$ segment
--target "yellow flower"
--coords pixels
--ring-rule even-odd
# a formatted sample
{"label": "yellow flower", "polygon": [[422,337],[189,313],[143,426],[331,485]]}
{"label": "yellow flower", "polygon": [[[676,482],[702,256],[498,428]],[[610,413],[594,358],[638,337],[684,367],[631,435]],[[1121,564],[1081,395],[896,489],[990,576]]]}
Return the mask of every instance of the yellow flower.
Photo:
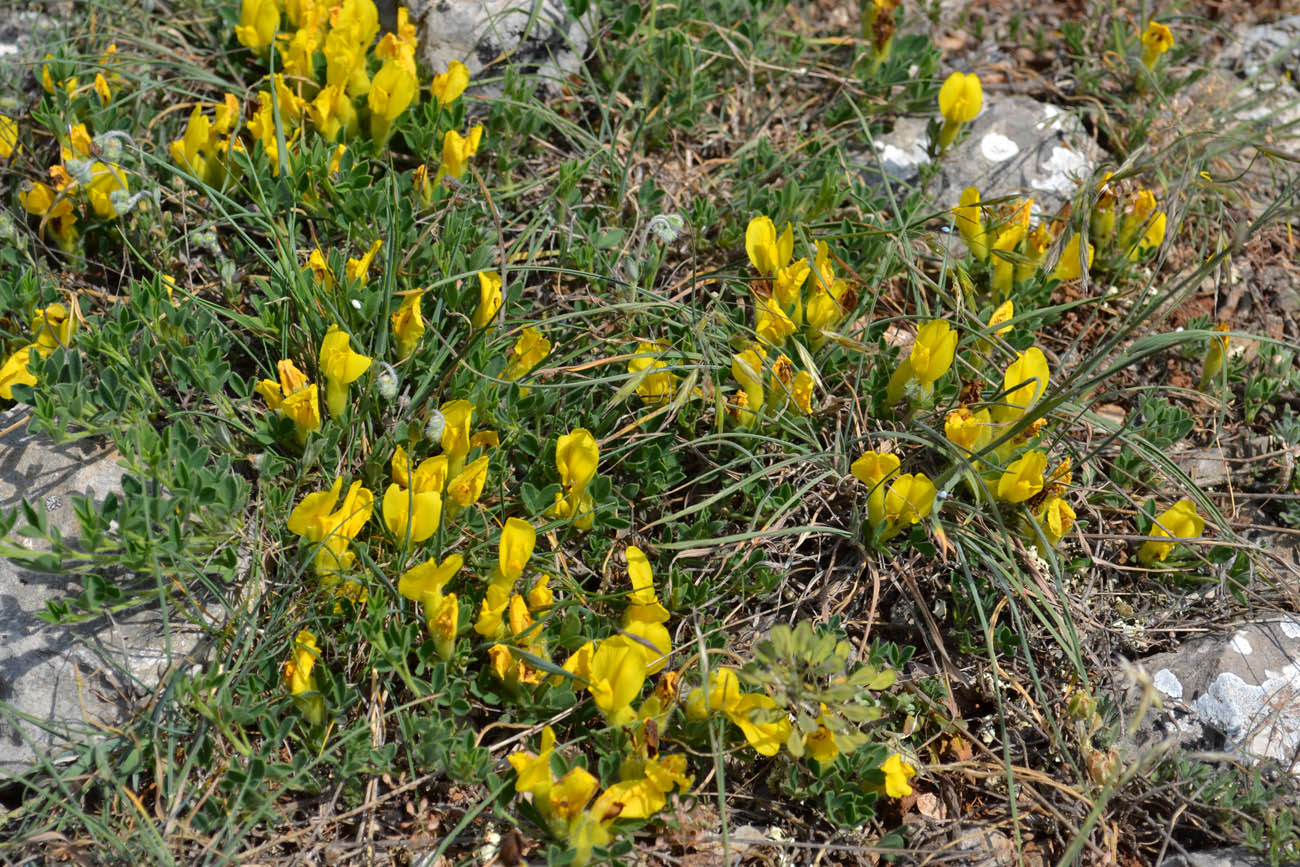
{"label": "yellow flower", "polygon": [[1166,231],[1167,218],[1164,211],[1158,211],[1150,217],[1141,236],[1128,251],[1128,259],[1135,262],[1149,251],[1158,247],[1163,241]]}
{"label": "yellow flower", "polygon": [[480,607],[479,615],[473,628],[475,632],[487,639],[496,639],[504,636],[503,616],[508,606],[510,595],[510,584],[493,581],[488,586]]}
{"label": "yellow flower", "polygon": [[447,458],[443,455],[427,459],[420,464],[413,475],[410,471],[408,453],[399,445],[394,452],[391,463],[394,482],[386,491],[383,503],[383,513],[385,524],[397,539],[405,539],[409,530],[411,542],[418,543],[427,539],[436,531],[441,519],[443,504],[441,493],[446,480]]}
{"label": "yellow flower", "polygon": [[946,321],[937,319],[928,322],[919,329],[908,357],[901,362],[889,381],[887,389],[887,400],[892,404],[897,402],[904,396],[906,385],[914,381],[918,383],[921,396],[927,399],[932,395],[934,383],[947,372],[953,363],[958,337],[956,332]]}
{"label": "yellow flower", "polygon": [[1001,253],[1014,253],[1028,234],[1032,200],[1024,200],[1016,208],[1008,219],[995,230],[992,248],[993,273],[991,283],[995,298],[1001,298],[1007,295],[1012,287],[1016,269],[1015,262]]}
{"label": "yellow flower", "polygon": [[489,669],[512,693],[516,693],[524,679],[525,669],[525,664],[521,658],[517,658],[508,645],[498,643],[491,646],[488,651],[489,661]]}
{"label": "yellow flower", "polygon": [[1157,201],[1153,192],[1149,189],[1142,189],[1137,192],[1127,208],[1119,229],[1118,242],[1121,249],[1128,250],[1134,246],[1140,232],[1148,228],[1148,223],[1152,220],[1157,208]]}
{"label": "yellow flower", "polygon": [[101,73],[97,73],[94,80],[93,86],[102,106],[106,106],[111,102],[112,96],[112,91],[105,76]]}
{"label": "yellow flower", "polygon": [[[551,349],[551,342],[536,328],[526,327],[513,347],[502,375],[502,379],[513,382],[525,376],[547,356]],[[520,396],[526,396],[530,390],[525,387],[520,387]]]}
{"label": "yellow flower", "polygon": [[[1050,276],[1053,280],[1064,281],[1077,279],[1081,276],[1083,268],[1080,253],[1080,234],[1074,234],[1066,244],[1054,269]],[[1091,268],[1094,256],[1094,245],[1087,243],[1087,268]]]}
{"label": "yellow flower", "polygon": [[921,473],[900,475],[893,481],[885,495],[883,507],[886,529],[880,538],[882,542],[894,537],[905,528],[915,524],[931,513],[937,494],[936,488],[929,478]]}
{"label": "yellow flower", "polygon": [[[350,135],[356,131],[358,122],[356,109],[343,86],[332,84],[322,88],[311,102],[306,104],[305,109],[317,130],[326,141],[335,142],[341,132]],[[331,174],[337,173],[337,161],[332,159]]]}
{"label": "yellow flower", "polygon": [[280,10],[276,0],[243,0],[241,7],[240,22],[234,29],[235,36],[241,44],[259,53],[264,53],[266,48],[271,45],[280,22]]}
{"label": "yellow flower", "polygon": [[835,276],[833,262],[828,245],[823,241],[817,241],[816,246],[816,255],[813,271],[815,275],[814,286],[805,308],[804,317],[810,333],[809,338],[813,348],[817,348],[824,339],[822,332],[836,325],[843,317],[846,311],[845,299],[849,296],[849,287],[846,281]]}
{"label": "yellow flower", "polygon": [[550,806],[549,795],[553,780],[550,763],[557,737],[550,725],[543,728],[540,746],[538,755],[524,750],[517,751],[509,755],[507,759],[517,776],[515,787],[517,793],[532,793],[535,797],[534,804],[541,810],[549,811]]}
{"label": "yellow flower", "polygon": [[777,270],[772,287],[772,295],[776,298],[795,325],[799,325],[803,319],[801,299],[801,290],[811,272],[811,268],[806,257],[802,257],[794,262]]}
{"label": "yellow flower", "polygon": [[387,59],[372,79],[367,98],[371,114],[371,136],[377,143],[386,140],[389,134],[392,122],[406,110],[418,91],[418,84],[413,63],[408,64],[399,59]]}
{"label": "yellow flower", "polygon": [[316,691],[315,679],[310,675],[318,654],[317,639],[309,630],[302,630],[297,635],[292,659],[284,664],[284,672],[286,684],[292,694],[297,695],[311,691]]}
{"label": "yellow flower", "polygon": [[773,756],[789,738],[792,729],[787,714],[775,701],[766,695],[741,693],[736,672],[724,667],[719,667],[710,673],[708,689],[696,688],[687,696],[686,709],[688,720],[702,720],[712,713],[721,712],[740,728],[751,746],[762,755]]}
{"label": "yellow flower", "polygon": [[869,488],[868,503],[869,522],[874,526],[884,521],[884,505],[886,489],[883,483],[898,471],[901,463],[897,455],[887,452],[865,451],[851,466],[851,474]]}
{"label": "yellow flower", "polygon": [[0,399],[13,400],[12,386],[19,385],[35,386],[38,381],[28,368],[30,344],[22,347],[11,354],[0,368]]}
{"label": "yellow flower", "polygon": [[321,425],[317,386],[308,382],[305,374],[289,359],[279,361],[277,366],[279,381],[263,379],[255,387],[255,391],[265,399],[270,409],[279,412],[292,421],[300,444],[304,443],[311,432],[319,429]]}
{"label": "yellow flower", "polygon": [[400,308],[391,318],[399,358],[403,359],[409,357],[415,350],[426,329],[421,310],[421,300],[424,292],[420,291],[406,295]]}
{"label": "yellow flower", "polygon": [[582,767],[575,767],[554,783],[549,792],[550,811],[556,818],[566,821],[573,819],[583,810],[599,788],[599,781]]}
{"label": "yellow flower", "polygon": [[900,754],[895,753],[884,762],[881,769],[885,776],[884,788],[887,796],[893,798],[900,798],[913,794],[913,789],[907,780],[916,774],[915,768],[903,760]]}
{"label": "yellow flower", "polygon": [[[54,95],[56,87],[48,64],[43,64],[41,72],[41,81],[43,89],[48,93]],[[59,86],[62,87],[69,96],[76,90],[79,80],[75,77],[71,77],[59,82]],[[54,59],[53,55],[47,53],[44,59],[48,60]]]}
{"label": "yellow flower", "polygon": [[765,398],[762,380],[763,357],[758,349],[751,348],[733,356],[731,366],[732,374],[741,387],[744,400],[738,402],[738,417],[741,425],[747,427],[755,423],[758,413],[764,405]]}
{"label": "yellow flower", "polygon": [[312,725],[319,725],[324,719],[324,699],[319,693],[317,683],[311,672],[319,655],[316,636],[308,630],[301,630],[296,636],[291,660],[285,661],[283,671],[285,683],[300,710]]}
{"label": "yellow flower", "polygon": [[412,188],[421,206],[427,208],[432,204],[433,196],[433,184],[429,177],[427,165],[421,164],[412,172]]}
{"label": "yellow flower", "polygon": [[172,141],[169,147],[169,153],[173,161],[206,183],[209,174],[206,155],[211,137],[211,123],[204,113],[201,105],[196,105],[190,115],[184,135],[179,139]]}
{"label": "yellow flower", "polygon": [[756,693],[744,693],[725,712],[729,719],[740,728],[750,746],[763,756],[774,756],[789,739],[792,728],[786,713],[770,696]]}
{"label": "yellow flower", "polygon": [[401,596],[428,606],[437,603],[444,597],[443,588],[463,566],[463,556],[457,552],[447,556],[440,564],[433,558],[405,571],[399,579],[397,588]]}
{"label": "yellow flower", "polygon": [[994,334],[998,336],[1006,335],[1013,327],[1009,323],[1015,314],[1014,302],[1009,298],[995,309],[988,320],[987,327]]}
{"label": "yellow flower", "polygon": [[358,481],[352,483],[339,508],[335,510],[341,490],[342,478],[338,477],[329,490],[306,495],[290,514],[287,525],[289,531],[321,546],[315,556],[315,564],[318,575],[327,576],[350,567],[354,556],[347,550],[347,542],[354,539],[373,513],[373,494]]}
{"label": "yellow flower", "polygon": [[970,122],[978,115],[981,108],[983,95],[980,81],[977,75],[953,72],[941,87],[938,97],[939,109],[945,120],[939,135],[938,152],[943,153],[953,142],[962,124]]}
{"label": "yellow flower", "polygon": [[42,357],[48,357],[56,348],[69,346],[78,321],[63,304],[58,302],[34,310],[31,329],[35,347]]}
{"label": "yellow flower", "polygon": [[597,798],[590,811],[593,816],[615,815],[621,819],[646,819],[663,809],[667,803],[666,795],[676,787],[681,791],[689,790],[693,779],[685,775],[686,760],[684,755],[676,755],[631,759],[625,761],[620,769],[620,782],[611,785]]}
{"label": "yellow flower", "polygon": [[756,300],[756,334],[763,343],[772,346],[780,345],[790,335],[795,331],[795,324],[785,312],[773,294]]}
{"label": "yellow flower", "polygon": [[982,87],[978,76],[974,73],[966,74],[955,72],[950,75],[941,88],[938,98],[940,112],[947,121],[960,124],[969,122],[977,116],[982,106]]}
{"label": "yellow flower", "polygon": [[30,356],[29,350],[35,349],[41,358],[48,358],[56,348],[69,346],[77,326],[77,320],[64,304],[56,302],[34,311],[30,328],[33,342],[22,347],[11,354],[0,368],[0,397],[13,400],[12,387],[16,385],[36,386],[37,380],[28,367]]}
{"label": "yellow flower", "polygon": [[526,521],[514,517],[507,519],[503,527],[499,544],[498,572],[508,584],[513,585],[520,577],[534,549],[536,540],[536,530]]}
{"label": "yellow flower", "polygon": [[676,375],[668,370],[668,364],[659,357],[665,348],[658,344],[643,341],[638,344],[637,355],[628,361],[628,372],[634,376],[644,371],[648,371],[636,386],[636,392],[644,402],[653,405],[662,405],[670,399],[676,390]]}
{"label": "yellow flower", "polygon": [[489,465],[489,457],[481,456],[468,465],[447,483],[447,497],[456,508],[465,508],[477,502],[481,495],[485,484]]}
{"label": "yellow flower", "polygon": [[471,321],[473,328],[482,329],[494,324],[497,314],[503,303],[503,282],[501,277],[497,272],[482,271],[478,272],[479,287],[479,302]]}
{"label": "yellow flower", "polygon": [[526,601],[520,594],[512,594],[508,604],[508,619],[509,631],[513,641],[522,644],[529,639],[529,635],[535,624],[527,605]]}
{"label": "yellow flower", "polygon": [[629,576],[634,590],[629,595],[629,605],[625,610],[622,623],[624,632],[638,640],[636,645],[643,655],[648,676],[662,671],[672,650],[670,633],[663,625],[669,618],[669,613],[659,602],[654,588],[652,571],[648,559],[642,550],[635,546],[629,546],[626,552]]}
{"label": "yellow flower", "polygon": [[[373,47],[374,56],[378,59],[396,64],[409,71],[413,77],[416,73],[416,66],[414,56],[417,45],[413,37],[412,42],[407,42],[399,33],[391,32],[384,34]],[[373,91],[378,76],[370,83]],[[403,17],[410,13],[403,12]]]}
{"label": "yellow flower", "polygon": [[90,167],[91,179],[89,184],[85,186],[85,191],[94,212],[103,219],[110,219],[119,215],[112,201],[112,194],[119,191],[130,192],[126,173],[117,164],[108,164],[96,161]]}
{"label": "yellow flower", "polygon": [[1049,382],[1049,369],[1045,356],[1038,347],[1031,347],[1018,355],[1016,359],[1006,370],[1003,383],[1004,394],[1000,398],[1001,404],[993,409],[994,418],[1000,422],[1013,422],[1028,412],[1044,392]]}
{"label": "yellow flower", "polygon": [[383,243],[382,239],[376,239],[360,258],[349,258],[345,265],[345,273],[349,281],[354,281],[364,286],[368,279],[368,274],[375,256],[381,248]]}
{"label": "yellow flower", "polygon": [[1010,503],[1021,503],[1037,495],[1044,487],[1044,473],[1047,468],[1048,460],[1047,454],[1039,450],[1031,450],[1009,465],[999,478],[995,493],[998,499]]}
{"label": "yellow flower", "polygon": [[328,290],[332,290],[335,285],[335,278],[322,251],[318,248],[314,248],[311,252],[306,266],[302,270],[310,269],[313,273],[314,281]]}
{"label": "yellow flower", "polygon": [[262,145],[271,164],[273,176],[277,177],[280,169],[279,136],[276,125],[276,110],[278,109],[281,133],[287,146],[293,147],[301,133],[301,121],[306,103],[286,84],[282,75],[276,74],[273,78],[273,91],[259,91],[258,109],[248,124],[248,130]]}
{"label": "yellow flower", "polygon": [[1162,54],[1170,50],[1174,43],[1172,33],[1166,25],[1152,20],[1147,25],[1141,37],[1141,41],[1144,51],[1142,61],[1147,70],[1152,70]]}
{"label": "yellow flower", "polygon": [[989,409],[985,408],[973,412],[963,404],[962,406],[948,414],[945,420],[945,434],[948,439],[963,450],[968,456],[983,449],[992,438],[993,430]]}
{"label": "yellow flower", "polygon": [[558,438],[555,459],[563,489],[563,493],[557,493],[551,512],[555,517],[572,519],[574,528],[585,531],[591,529],[594,523],[594,503],[587,488],[596,475],[599,456],[599,448],[594,436],[585,428],[578,428]]}
{"label": "yellow flower", "polygon": [[748,256],[755,269],[764,277],[775,277],[778,271],[789,263],[793,250],[793,241],[792,226],[788,223],[783,233],[778,237],[773,221],[764,215],[752,218],[747,227],[745,243]]}
{"label": "yellow flower", "polygon": [[591,677],[591,662],[595,648],[594,642],[587,641],[569,656],[562,668],[582,681],[589,681]]}
{"label": "yellow flower", "polygon": [[1053,496],[1046,499],[1038,509],[1036,513],[1036,518],[1049,545],[1054,547],[1074,525],[1076,518],[1076,514],[1072,507],[1062,498],[1058,496]]}
{"label": "yellow flower", "polygon": [[954,209],[956,227],[973,255],[980,261],[987,262],[989,254],[987,234],[980,204],[980,195],[978,189],[972,186],[965,189],[961,194],[958,207]]}
{"label": "yellow flower", "polygon": [[814,381],[810,373],[805,370],[801,370],[796,374],[791,391],[791,400],[800,413],[806,415],[810,413],[813,393]]}
{"label": "yellow flower", "polygon": [[470,157],[476,153],[481,142],[483,131],[482,125],[476,125],[471,130],[469,136],[462,138],[456,130],[447,130],[443,140],[442,160],[438,174],[439,178],[446,175],[459,179],[463,176]]}
{"label": "yellow flower", "polygon": [[18,138],[19,129],[16,120],[5,115],[0,115],[0,160],[7,160],[19,149]]}
{"label": "yellow flower", "polygon": [[1204,359],[1202,373],[1198,385],[1199,391],[1206,391],[1219,373],[1229,345],[1229,337],[1227,333],[1230,329],[1226,323],[1219,323],[1214,330],[1222,335],[1212,337]]}
{"label": "yellow flower", "polygon": [[587,689],[596,705],[611,725],[621,725],[633,721],[636,716],[630,704],[639,694],[647,674],[645,655],[637,642],[620,635],[616,635],[602,641],[596,648],[591,658],[589,679]]}
{"label": "yellow flower", "polygon": [[25,190],[19,192],[19,202],[28,213],[42,218],[41,231],[43,232],[47,224],[52,225],[54,234],[60,245],[66,251],[74,250],[77,237],[77,232],[75,226],[77,217],[72,202],[65,196],[58,194],[46,184],[37,182],[31,185]]}
{"label": "yellow flower", "polygon": [[1055,237],[1044,222],[1040,222],[1026,237],[1021,253],[1023,261],[1015,263],[1013,267],[1014,280],[1018,282],[1032,278],[1039,270],[1042,265],[1047,253],[1055,241]]}
{"label": "yellow flower", "polygon": [[470,77],[468,68],[458,60],[451,60],[447,72],[435,75],[432,80],[431,89],[432,95],[438,100],[439,106],[448,106],[463,94],[468,85]]}
{"label": "yellow flower", "polygon": [[438,492],[406,489],[395,483],[388,486],[383,499],[382,508],[385,525],[398,540],[406,539],[417,544],[426,540],[436,531],[442,515],[442,498]]}
{"label": "yellow flower", "polygon": [[1101,249],[1107,248],[1115,232],[1116,224],[1116,204],[1115,187],[1108,182],[1114,173],[1106,172],[1098,187],[1097,198],[1090,215],[1090,239]]}
{"label": "yellow flower", "polygon": [[371,365],[371,358],[354,352],[350,348],[350,337],[335,324],[331,324],[322,342],[319,358],[320,370],[326,381],[326,401],[331,414],[337,417],[342,416],[347,406],[347,385],[363,376]]}
{"label": "yellow flower", "polygon": [[291,34],[283,32],[278,35],[282,61],[282,71],[292,78],[313,78],[314,55],[321,46],[324,32],[319,22],[305,22],[301,26],[295,24],[296,30]]}
{"label": "yellow flower", "polygon": [[[1186,498],[1177,502],[1157,517],[1150,533],[1155,539],[1144,542],[1139,550],[1138,559],[1143,565],[1150,566],[1156,560],[1165,561],[1177,541],[1189,541],[1200,537],[1204,530],[1205,520],[1197,514],[1194,501]],[[1159,539],[1170,539],[1175,541],[1156,541]]]}
{"label": "yellow flower", "polygon": [[804,748],[808,755],[821,764],[827,764],[834,761],[841,754],[833,734],[827,726],[825,718],[826,706],[821,704],[821,712],[816,720],[817,724],[816,731],[804,734]]}
{"label": "yellow flower", "polygon": [[530,612],[537,613],[542,612],[552,607],[554,602],[554,593],[549,585],[551,575],[543,573],[528,592],[525,598]]}
{"label": "yellow flower", "polygon": [[711,713],[720,713],[733,706],[740,698],[739,681],[734,671],[725,667],[719,667],[710,672],[708,690],[698,686],[688,694],[685,711],[688,719],[695,721],[704,721]]}

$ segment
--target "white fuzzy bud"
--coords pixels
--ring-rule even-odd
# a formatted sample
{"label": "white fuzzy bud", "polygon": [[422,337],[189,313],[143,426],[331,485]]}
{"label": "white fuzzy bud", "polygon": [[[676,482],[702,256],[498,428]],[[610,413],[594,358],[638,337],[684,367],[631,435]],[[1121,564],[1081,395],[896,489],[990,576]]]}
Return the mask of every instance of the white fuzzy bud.
{"label": "white fuzzy bud", "polygon": [[440,441],[446,424],[445,418],[440,411],[434,410],[429,417],[425,427],[425,434],[428,439],[436,441]]}
{"label": "white fuzzy bud", "polygon": [[92,161],[84,159],[69,159],[66,164],[66,169],[70,177],[79,184],[85,185],[89,185],[93,179]]}
{"label": "white fuzzy bud", "polygon": [[675,213],[655,215],[648,223],[647,231],[655,235],[663,244],[670,244],[679,236],[685,224],[684,218],[680,215]]}
{"label": "white fuzzy bud", "polygon": [[379,362],[382,369],[375,381],[380,394],[385,400],[391,401],[396,397],[400,383],[399,377],[395,369],[387,363]]}

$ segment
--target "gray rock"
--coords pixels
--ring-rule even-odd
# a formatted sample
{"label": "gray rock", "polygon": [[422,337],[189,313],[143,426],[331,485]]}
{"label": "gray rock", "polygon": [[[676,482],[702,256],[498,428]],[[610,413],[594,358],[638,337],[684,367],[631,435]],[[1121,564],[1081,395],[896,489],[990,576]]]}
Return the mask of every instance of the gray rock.
{"label": "gray rock", "polygon": [[[64,576],[29,571],[0,558],[0,773],[25,771],[43,755],[54,756],[66,745],[84,740],[98,731],[126,720],[143,697],[150,695],[174,665],[186,663],[208,630],[201,624],[222,619],[220,613],[165,611],[156,604],[134,606],[121,613],[66,626],[51,626],[37,617],[49,601],[80,593],[81,589]],[[58,446],[25,430],[26,409],[19,406],[0,414],[0,508],[11,510],[24,498],[45,512],[51,526],[57,527],[66,543],[77,538],[80,529],[71,504],[74,496],[89,496],[98,501],[112,491],[119,491],[123,471],[116,463],[116,453],[83,441]],[[4,542],[40,551],[44,543],[14,534]]]}
{"label": "gray rock", "polygon": [[1230,475],[1227,461],[1222,448],[1216,446],[1200,449],[1183,447],[1176,449],[1169,454],[1170,458],[1192,481],[1198,488],[1208,488],[1226,485],[1229,481]]}
{"label": "gray rock", "polygon": [[1218,850],[1167,857],[1161,861],[1160,867],[1267,867],[1270,863],[1268,858],[1257,854],[1242,846]]}
{"label": "gray rock", "polygon": [[[1244,624],[1227,636],[1211,636],[1190,641],[1176,650],[1142,660],[1142,666],[1151,676],[1164,708],[1145,721],[1137,737],[1140,744],[1173,737],[1186,747],[1215,746],[1204,741],[1213,733],[1223,736],[1225,749],[1251,759],[1271,759],[1295,775],[1300,773],[1300,686],[1300,619],[1285,617],[1280,619]],[[1129,694],[1129,707],[1136,705],[1136,693]]]}
{"label": "gray rock", "polygon": [[32,94],[40,88],[35,79],[27,74],[34,63],[40,59],[42,48],[57,32],[57,24],[53,19],[37,11],[22,11],[6,8],[0,10],[0,91],[16,93],[23,89]]}
{"label": "gray rock", "polygon": [[[976,186],[985,199],[1016,195],[1035,199],[1035,216],[1054,213],[1073,197],[1081,182],[1089,178],[1106,154],[1086,134],[1076,117],[1050,105],[1020,96],[1001,97],[986,93],[984,110],[967,128],[969,134],[939,160],[939,173],[928,185],[929,200],[939,207],[955,206],[964,187]],[[920,167],[928,161],[926,127],[930,119],[900,118],[891,132],[874,140],[875,155],[865,154],[855,160],[866,168],[868,177],[902,185],[896,194],[900,200],[919,182]]]}
{"label": "gray rock", "polygon": [[[526,74],[537,74],[554,91],[562,80],[580,69],[594,21],[594,10],[581,20],[570,17],[564,0],[410,0],[407,4],[419,35],[420,47],[419,60],[434,73],[445,71],[451,60],[459,60],[469,68],[472,81],[488,66],[503,58]],[[488,75],[496,74],[502,67],[494,64]]]}
{"label": "gray rock", "polygon": [[1263,73],[1277,73],[1277,77],[1282,77],[1289,72],[1292,79],[1300,75],[1300,15],[1293,15],[1270,24],[1260,24],[1246,28],[1229,41],[1219,56],[1217,63],[1237,71],[1250,78]]}

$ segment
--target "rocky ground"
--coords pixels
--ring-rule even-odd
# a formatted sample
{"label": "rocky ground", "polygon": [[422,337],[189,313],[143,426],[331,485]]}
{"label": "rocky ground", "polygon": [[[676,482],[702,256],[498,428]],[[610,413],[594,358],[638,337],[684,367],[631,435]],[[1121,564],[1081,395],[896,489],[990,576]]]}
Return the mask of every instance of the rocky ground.
{"label": "rocky ground", "polygon": [[[1300,775],[1300,617],[1260,609],[1259,616],[1219,620],[1212,586],[1185,611],[1134,616],[1132,607],[1107,602],[1093,614],[1114,639],[1104,680],[1110,700],[1129,714],[1150,709],[1130,734],[1137,748],[1223,754],[1225,762],[1265,762],[1278,773]],[[0,771],[13,774],[59,758],[62,743],[82,743],[149,709],[169,672],[211,662],[204,636],[230,617],[239,600],[194,599],[191,610],[139,609],[72,625],[50,626],[41,617],[50,602],[88,590],[0,561]],[[945,0],[932,32],[950,65],[977,68],[986,76],[986,107],[934,178],[925,174],[926,118],[904,116],[853,156],[853,167],[903,199],[923,188],[939,223],[966,186],[1032,195],[1042,214],[1058,213],[1099,166],[1124,160],[1104,125],[1081,122],[1071,110],[1071,72],[1058,45],[1036,49],[984,40],[948,22],[970,22],[969,11]],[[1209,72],[1169,107],[1171,127],[1262,130],[1275,151],[1224,150],[1221,171],[1251,175],[1253,194],[1234,204],[1242,220],[1259,219],[1282,194],[1294,207],[1300,94],[1300,15],[1283,7],[1265,9],[1252,4],[1207,3],[1202,11],[1222,36]],[[123,496],[116,454],[92,440],[58,444],[26,431],[27,411],[17,406],[0,415],[0,509],[31,508],[70,540],[77,538],[76,499]],[[1260,512],[1262,499],[1234,496],[1255,486],[1262,464],[1268,473],[1294,473],[1296,449],[1242,428],[1171,457],[1220,503],[1256,549],[1250,552],[1291,594],[1292,611],[1300,611],[1300,531],[1277,526]],[[1234,329],[1293,343],[1300,339],[1300,268],[1290,226],[1261,227],[1256,242],[1225,279],[1207,281],[1168,315],[1175,326],[1198,314],[1232,322]],[[487,36],[481,18],[517,3],[416,3],[427,58],[469,57],[471,72],[507,53],[529,72],[552,61],[550,51],[583,31],[558,4],[542,4],[542,30],[522,46],[512,44],[522,23],[507,17]],[[909,819],[917,839],[944,835],[956,864],[1017,864],[1016,846],[1002,829],[965,826],[942,803],[917,800]],[[0,11],[0,79],[7,88],[30,89],[33,54],[49,34],[74,24],[41,11]],[[1076,10],[1068,3],[986,3],[989,29],[1016,16],[1065,16]],[[1163,865],[1243,865],[1260,863],[1243,850],[1180,854],[1171,846]],[[842,13],[839,3],[818,3],[808,12],[812,28]],[[579,56],[571,52],[555,62],[560,75],[574,71]],[[1022,863],[1044,863],[1024,849]],[[1168,131],[1152,129],[1152,141]]]}

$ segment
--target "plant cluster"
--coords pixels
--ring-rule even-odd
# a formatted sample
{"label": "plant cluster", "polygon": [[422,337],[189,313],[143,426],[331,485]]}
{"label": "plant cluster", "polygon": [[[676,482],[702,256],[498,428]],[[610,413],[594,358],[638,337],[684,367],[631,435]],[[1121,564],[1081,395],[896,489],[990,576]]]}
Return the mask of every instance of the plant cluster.
{"label": "plant cluster", "polygon": [[[156,727],[128,731],[114,804],[133,806],[148,786],[167,825],[234,849],[302,794],[361,813],[383,802],[380,787],[453,799],[457,825],[429,833],[443,855],[485,816],[547,838],[555,864],[621,858],[646,830],[668,840],[742,785],[785,794],[832,827],[868,829],[882,847],[902,842],[899,817],[956,755],[967,772],[979,683],[958,698],[942,677],[906,674],[914,626],[884,623],[876,596],[924,603],[917,582],[949,593],[921,616],[931,634],[986,653],[998,702],[1009,670],[1030,671],[1037,715],[1052,676],[1070,681],[1075,740],[1050,739],[1087,796],[1131,778],[1106,733],[1069,612],[1067,584],[1095,563],[1077,528],[1122,536],[1110,553],[1174,584],[1211,562],[1234,583],[1249,565],[1205,541],[1213,504],[1153,456],[1190,435],[1193,416],[1154,394],[1135,400],[1143,429],[1106,428],[1107,443],[1084,450],[1076,435],[1124,367],[1181,341],[1202,348],[1197,399],[1225,393],[1242,375],[1225,326],[1200,325],[1153,347],[1127,338],[1156,311],[1139,287],[1162,267],[1187,209],[1133,167],[1084,182],[1070,212],[1035,220],[1034,203],[968,187],[945,219],[966,244],[966,257],[916,255],[938,236],[911,200],[884,227],[885,201],[843,170],[831,146],[797,167],[764,136],[734,154],[723,193],[670,196],[619,148],[663,148],[707,118],[717,95],[684,82],[732,48],[680,8],[620,9],[599,52],[638,52],[638,64],[594,63],[583,86],[641,95],[633,131],[610,105],[583,106],[577,79],[545,107],[509,72],[501,99],[474,94],[466,66],[421,71],[408,9],[385,32],[374,0],[239,0],[202,21],[230,76],[196,77],[189,94],[158,87],[117,46],[44,59],[41,104],[19,120],[0,115],[0,158],[29,173],[10,203],[35,245],[3,250],[0,398],[29,408],[33,429],[59,437],[110,436],[127,471],[121,496],[75,504],[82,539],[67,544],[34,505],[0,516],[0,526],[46,542],[39,554],[5,541],[4,555],[77,578],[84,592],[49,604],[46,620],[71,623],[155,599],[199,621],[200,600],[256,575],[259,592],[215,631],[221,663],[173,674]],[[986,99],[978,74],[943,74],[929,38],[901,33],[902,0],[867,0],[848,74],[884,110],[928,111],[933,159],[947,159]],[[1065,311],[1116,299],[1131,306],[1132,327],[1092,354],[1063,350],[1053,329]],[[1173,34],[1157,21],[1126,36],[1136,93],[1160,86]],[[55,277],[51,262],[103,279],[113,256],[128,262],[113,293],[83,292]],[[756,53],[778,42],[740,1],[727,5]],[[852,583],[875,576],[871,605],[825,590],[847,561]],[[874,121],[859,105],[833,100],[826,116]],[[72,769],[88,778],[107,761],[95,746]],[[790,47],[749,67],[786,68],[799,54]],[[1272,380],[1244,387],[1251,406],[1282,387]],[[142,132],[137,103],[165,118]]]}

